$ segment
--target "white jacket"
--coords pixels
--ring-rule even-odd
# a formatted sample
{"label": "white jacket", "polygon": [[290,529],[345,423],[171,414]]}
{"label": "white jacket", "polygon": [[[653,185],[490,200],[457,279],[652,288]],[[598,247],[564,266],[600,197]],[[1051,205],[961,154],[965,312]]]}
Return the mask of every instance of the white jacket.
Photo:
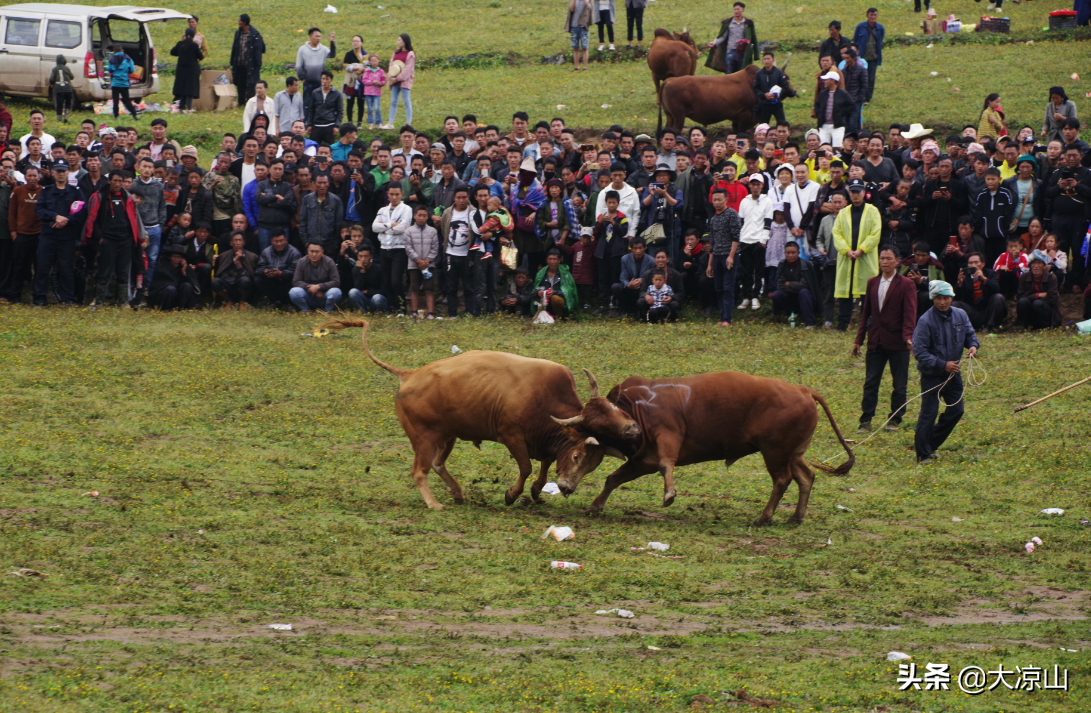
{"label": "white jacket", "polygon": [[[269,127],[267,131],[268,137],[273,138],[279,136],[277,116],[275,112],[274,97],[265,96],[265,112],[269,120]],[[257,112],[256,105],[256,96],[249,98],[244,108],[243,121],[243,131],[248,132],[254,117]]]}
{"label": "white jacket", "polygon": [[743,221],[743,225],[740,234],[739,243],[744,244],[767,243],[770,236],[769,231],[765,225],[765,219],[772,219],[773,203],[767,194],[761,194],[756,202],[752,196],[745,197],[740,203],[738,212]]}
{"label": "white jacket", "polygon": [[783,199],[785,212],[790,214],[791,224],[797,228],[801,225],[805,215],[810,212],[817,197],[819,184],[813,181],[808,181],[805,187],[801,188],[796,181],[786,190]]}
{"label": "white jacket", "polygon": [[412,209],[403,202],[396,207],[386,206],[380,208],[372,225],[372,229],[379,237],[381,249],[404,249],[405,245],[403,235],[412,223],[413,213]]}
{"label": "white jacket", "polygon": [[[640,217],[640,194],[634,187],[626,183],[622,188],[617,190],[620,198],[618,210],[627,218],[629,227],[627,237],[634,237]],[[606,194],[614,189],[612,182],[603,190],[599,192],[595,212],[596,217],[608,212],[604,201]]]}

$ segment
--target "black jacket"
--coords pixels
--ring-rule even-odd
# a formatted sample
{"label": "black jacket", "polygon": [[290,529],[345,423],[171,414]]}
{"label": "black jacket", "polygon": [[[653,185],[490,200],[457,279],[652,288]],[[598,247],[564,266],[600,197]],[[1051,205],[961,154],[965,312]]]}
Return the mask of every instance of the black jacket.
{"label": "black jacket", "polygon": [[[675,269],[668,267],[666,271],[668,276],[666,282],[673,292],[673,301],[678,303],[679,306],[683,303],[685,298],[684,279],[682,273]],[[652,284],[652,277],[657,268],[653,264],[653,267],[644,271],[641,276],[641,288],[638,295],[642,297],[647,294],[647,290]]]}
{"label": "black jacket", "polygon": [[[834,94],[833,124],[835,128],[841,128],[852,124],[857,107],[852,98],[846,90],[838,88]],[[820,128],[825,122],[826,110],[829,97],[829,91],[822,91],[815,101],[815,114],[817,123]]]}
{"label": "black jacket", "polygon": [[[235,83],[251,86],[259,82],[261,71],[263,54],[266,48],[263,38],[256,28],[251,25],[249,29],[250,38],[249,39],[247,56],[243,56],[241,50],[241,41],[242,29],[237,29],[234,36],[230,59],[230,63],[234,76]],[[245,73],[242,71],[245,66]]]}
{"label": "black jacket", "polygon": [[384,288],[382,269],[378,264],[373,262],[369,270],[365,272],[358,267],[352,267],[352,277],[353,287],[361,292],[366,296],[370,297],[376,294],[383,292]]}
{"label": "black jacket", "polygon": [[[41,238],[52,238],[58,240],[75,241],[79,239],[87,214],[86,204],[75,213],[71,212],[72,203],[83,202],[82,192],[76,186],[66,185],[64,189],[59,190],[52,184],[41,188],[35,212],[42,224]],[[64,228],[56,229],[52,227],[56,215],[67,217],[68,221]]]}
{"label": "black jacket", "polygon": [[196,98],[200,96],[200,75],[201,69],[200,62],[202,58],[200,45],[188,39],[184,39],[176,44],[171,51],[171,55],[178,58],[175,73],[173,92],[174,97],[189,97]]}
{"label": "black jacket", "polygon": [[152,282],[149,288],[149,298],[153,304],[159,304],[163,291],[168,287],[180,288],[184,284],[190,284],[196,294],[200,294],[200,288],[196,272],[192,270],[187,270],[184,276],[180,270],[174,269],[168,255],[164,255],[157,262]]}
{"label": "black jacket", "polygon": [[281,181],[275,184],[269,178],[259,182],[256,188],[255,199],[259,206],[258,221],[258,227],[269,229],[277,227],[288,227],[292,217],[296,212],[297,207],[293,186],[286,181]]}
{"label": "black jacket", "polygon": [[978,195],[972,216],[974,229],[982,234],[987,243],[1006,240],[1009,225],[1016,208],[1014,198],[1009,190],[1001,186],[994,195],[987,189]]}
{"label": "black jacket", "polygon": [[965,277],[960,287],[956,281],[953,285],[956,295],[956,300],[972,306],[984,306],[992,295],[1000,293],[1000,285],[995,271],[983,266],[982,271],[986,281],[981,286],[982,297],[978,300],[974,301],[974,281]]}
{"label": "black jacket", "polygon": [[787,85],[783,72],[775,65],[768,71],[763,67],[756,72],[753,86],[756,98],[759,104],[770,105],[772,102],[763,96],[770,91],[772,87],[778,86],[785,90]]}
{"label": "black jacket", "polygon": [[308,108],[305,122],[307,126],[340,126],[343,119],[343,96],[337,89],[331,89],[327,95],[323,95],[322,88],[313,91],[311,102]]}
{"label": "black jacket", "polygon": [[776,284],[776,290],[793,294],[797,294],[803,289],[808,289],[814,298],[818,299],[821,294],[817,272],[809,260],[797,259],[800,266],[800,279],[796,281],[787,280],[788,263],[786,259],[779,262],[777,269]]}
{"label": "black jacket", "polygon": [[[924,185],[922,192],[922,210],[919,228],[924,232],[933,236],[946,237],[957,234],[957,220],[968,210],[968,203],[965,191],[965,184],[952,177],[950,181],[930,180]],[[950,190],[950,201],[934,200],[933,194],[942,187]]]}
{"label": "black jacket", "polygon": [[1086,219],[1088,212],[1088,204],[1091,200],[1091,172],[1086,168],[1080,167],[1071,171],[1077,182],[1075,188],[1066,192],[1061,189],[1058,184],[1061,179],[1063,169],[1054,171],[1044,192],[1045,197],[1049,203],[1049,211],[1053,219],[1061,218]]}
{"label": "black jacket", "polygon": [[192,198],[188,187],[181,190],[178,197],[177,213],[187,212],[187,204],[191,205],[189,211],[193,215],[193,227],[203,222],[208,223],[211,227],[213,212],[213,198],[207,189],[202,186],[198,186],[198,191]]}

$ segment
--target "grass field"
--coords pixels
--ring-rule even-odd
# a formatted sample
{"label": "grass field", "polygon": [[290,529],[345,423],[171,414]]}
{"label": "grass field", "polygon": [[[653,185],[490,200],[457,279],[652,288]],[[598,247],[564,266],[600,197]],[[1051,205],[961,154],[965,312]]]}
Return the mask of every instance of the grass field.
{"label": "grass field", "polygon": [[[1091,344],[1067,333],[1010,335],[984,338],[985,386],[968,391],[968,414],[932,468],[913,466],[912,430],[878,436],[862,447],[850,477],[818,476],[806,522],[788,526],[793,487],[770,528],[751,528],[771,486],[759,457],[680,469],[677,503],[662,509],[659,478],[645,477],[618,491],[600,517],[583,513],[615,461],[607,460],[572,497],[504,507],[503,492],[515,476],[514,464],[498,444],[456,447],[451,469],[467,491],[467,504],[454,507],[436,477],[432,483],[446,510],[428,512],[408,475],[410,449],[393,412],[394,377],[365,360],[355,332],[319,340],[299,337],[314,324],[306,318],[265,313],[118,314],[5,307],[0,314],[0,437],[0,560],[2,573],[28,567],[48,577],[0,576],[0,698],[4,711],[681,711],[707,696],[714,711],[749,702],[785,711],[1091,711],[1088,683],[1090,530],[1078,520],[1089,517],[1087,395],[1076,390],[1015,417],[1011,409],[1085,375]],[[407,368],[450,356],[450,348],[503,350],[593,369],[605,388],[634,373],[667,377],[731,368],[813,386],[826,396],[843,430],[854,429],[863,370],[842,334],[793,330],[747,315],[728,333],[702,322],[658,328],[601,320],[536,329],[514,320],[486,319],[416,325],[380,319],[370,341],[380,358]],[[954,690],[898,692],[891,649],[952,668],[1067,667],[1069,692],[989,690],[976,698]],[[839,450],[824,420],[809,455],[821,459]],[[670,543],[672,560],[629,551],[652,540]],[[539,539],[551,523],[575,528],[574,543]],[[581,572],[550,571],[553,558],[581,562]],[[593,614],[616,606],[633,610],[633,620]],[[1022,547],[1033,535],[1045,542],[1031,555]],[[1060,518],[1038,514],[1046,506],[1065,509]],[[272,623],[292,623],[293,632],[270,630]]]}

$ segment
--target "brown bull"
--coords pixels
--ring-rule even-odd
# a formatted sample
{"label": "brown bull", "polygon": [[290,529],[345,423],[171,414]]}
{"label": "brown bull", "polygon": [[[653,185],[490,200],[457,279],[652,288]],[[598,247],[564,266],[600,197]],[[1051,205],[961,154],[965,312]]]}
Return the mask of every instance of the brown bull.
{"label": "brown bull", "polygon": [[651,71],[656,93],[656,103],[659,104],[660,83],[667,78],[694,75],[700,53],[693,39],[685,27],[681,34],[657,27],[647,55],[647,61]]}
{"label": "brown bull", "polygon": [[[521,495],[532,468],[531,459],[542,462],[538,478],[532,486],[532,495],[537,501],[551,464],[556,461],[558,476],[577,481],[597,467],[605,455],[622,456],[613,448],[600,446],[595,437],[578,437],[573,424],[611,434],[611,439],[629,443],[639,433],[636,424],[598,394],[598,385],[592,373],[585,369],[591,385],[592,416],[584,418],[571,370],[557,363],[499,352],[471,351],[413,369],[399,369],[377,359],[367,346],[367,321],[338,321],[323,326],[332,329],[363,327],[363,347],[370,360],[399,377],[399,385],[395,400],[397,416],[414,449],[413,478],[429,509],[443,509],[428,487],[428,471],[433,468],[446,484],[456,503],[463,503],[462,489],[445,465],[457,439],[474,442],[491,441],[505,445],[520,467],[519,480],[504,495],[509,506]],[[561,415],[563,423],[549,416]]]}
{"label": "brown bull", "polygon": [[[664,111],[667,116],[666,126],[681,132],[687,118],[703,126],[710,126],[719,122],[730,121],[735,133],[751,130],[757,123],[755,112],[758,100],[753,88],[755,76],[759,69],[758,65],[750,65],[737,72],[727,75],[705,76],[687,76],[672,78],[663,82],[659,91],[660,104],[659,124],[662,129]],[[795,97],[796,93],[786,72],[787,62],[779,68],[785,72],[786,85],[781,95],[782,99]]]}
{"label": "brown bull", "polygon": [[[632,377],[612,389],[607,399],[640,425],[640,435],[632,445],[617,444],[629,460],[608,477],[602,490],[590,507],[601,511],[614,488],[639,477],[659,471],[664,479],[664,505],[671,505],[676,495],[673,477],[674,467],[723,459],[727,466],[750,454],[761,452],[773,481],[773,492],[756,525],[768,525],[785,491],[794,479],[799,488],[799,499],[790,523],[802,522],[815,475],[804,458],[817,424],[816,401],[823,409],[837,437],[850,458],[836,469],[819,463],[812,464],[826,473],[846,475],[856,459],[838,428],[824,399],[810,388],[792,385],[778,379],[758,377],[736,372],[722,372],[674,379],[651,379]],[[601,404],[589,402],[583,413],[588,415],[573,439],[591,436],[604,443],[614,443],[610,434],[598,431],[590,414],[601,409]],[[571,494],[579,484],[579,478],[558,477],[557,485],[565,495]]]}

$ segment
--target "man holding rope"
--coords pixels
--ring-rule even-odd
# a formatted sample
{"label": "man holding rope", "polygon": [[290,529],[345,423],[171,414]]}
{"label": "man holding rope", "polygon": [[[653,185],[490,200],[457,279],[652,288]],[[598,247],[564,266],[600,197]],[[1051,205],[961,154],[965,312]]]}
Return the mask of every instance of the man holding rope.
{"label": "man holding rope", "polygon": [[[963,348],[968,349],[968,357],[973,359],[980,345],[968,316],[963,310],[952,306],[954,291],[949,282],[933,281],[928,289],[934,305],[919,319],[912,338],[913,350],[921,376],[921,403],[915,437],[915,447],[919,465],[937,457],[935,452],[951,434],[964,412],[963,396],[965,388],[959,371]],[[936,423],[940,397],[946,403],[946,410]]]}

